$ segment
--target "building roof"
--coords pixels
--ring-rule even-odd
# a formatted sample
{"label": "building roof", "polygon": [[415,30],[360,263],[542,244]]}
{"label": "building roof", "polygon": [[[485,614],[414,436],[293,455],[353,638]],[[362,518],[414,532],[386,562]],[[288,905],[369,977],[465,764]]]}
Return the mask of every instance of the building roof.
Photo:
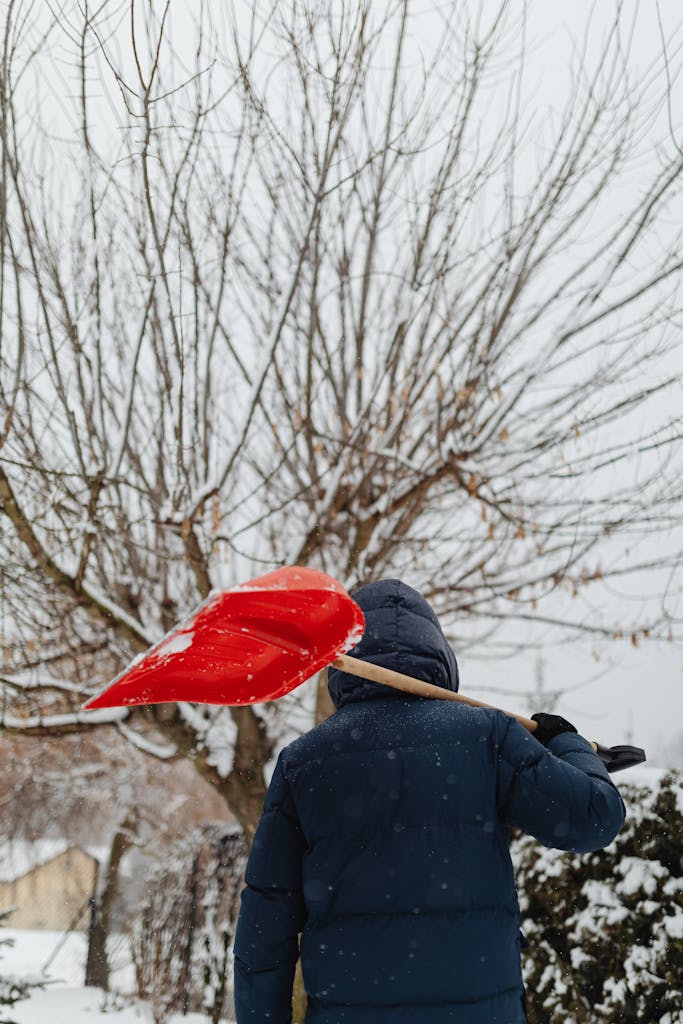
{"label": "building roof", "polygon": [[[0,882],[13,882],[55,859],[70,849],[83,849],[65,838],[45,838],[33,840],[19,839],[11,839],[3,837],[0,841]],[[82,851],[94,859],[93,854],[86,851]]]}

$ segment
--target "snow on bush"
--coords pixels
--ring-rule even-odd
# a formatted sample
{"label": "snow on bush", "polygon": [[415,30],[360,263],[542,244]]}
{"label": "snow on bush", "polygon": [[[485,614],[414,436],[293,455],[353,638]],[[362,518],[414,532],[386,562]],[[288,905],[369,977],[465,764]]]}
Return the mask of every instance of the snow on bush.
{"label": "snow on bush", "polygon": [[138,995],[149,1002],[155,1024],[164,1024],[173,1012],[201,1011],[212,1024],[224,1019],[231,1009],[229,982],[231,971],[230,954],[239,895],[246,863],[246,845],[241,833],[230,826],[209,825],[190,834],[175,844],[169,856],[149,874],[144,899],[133,924],[131,941]]}
{"label": "snow on bush", "polygon": [[516,835],[511,845],[517,872],[523,932],[529,944],[523,955],[530,1024],[612,1024],[616,1022],[642,1022],[646,1024],[683,1024],[683,777],[675,772],[633,772],[632,782],[618,782],[627,808],[627,820],[619,836],[607,849],[583,856],[545,849],[529,836]]}

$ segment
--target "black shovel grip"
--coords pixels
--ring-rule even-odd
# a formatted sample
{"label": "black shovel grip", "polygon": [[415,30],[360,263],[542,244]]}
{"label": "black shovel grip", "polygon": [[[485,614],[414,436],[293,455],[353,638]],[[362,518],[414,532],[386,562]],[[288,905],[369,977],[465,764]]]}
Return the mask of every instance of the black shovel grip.
{"label": "black shovel grip", "polygon": [[629,745],[619,745],[608,748],[596,742],[596,753],[605,766],[608,772],[612,773],[644,763],[646,759],[645,751],[641,748]]}

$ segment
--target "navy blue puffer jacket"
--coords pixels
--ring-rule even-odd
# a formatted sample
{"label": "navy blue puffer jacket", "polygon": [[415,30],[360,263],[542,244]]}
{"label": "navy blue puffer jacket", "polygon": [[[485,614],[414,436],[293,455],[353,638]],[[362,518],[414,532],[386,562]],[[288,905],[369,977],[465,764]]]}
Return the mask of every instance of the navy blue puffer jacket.
{"label": "navy blue puffer jacket", "polygon": [[[584,738],[570,733],[555,737],[547,750],[517,722],[500,712],[417,698],[331,670],[329,688],[338,710],[330,719],[283,750],[276,765],[249,859],[235,944],[235,983],[237,1024],[287,1024],[291,1018],[292,981],[299,948],[308,998],[307,1024],[524,1024],[525,1019],[519,949],[519,915],[508,845],[508,826],[516,825],[548,846],[585,853],[609,844],[625,820],[623,804],[604,767]],[[352,654],[451,689],[457,689],[457,664],[430,606],[414,590],[394,579],[368,585],[353,595],[366,614],[366,634]]]}

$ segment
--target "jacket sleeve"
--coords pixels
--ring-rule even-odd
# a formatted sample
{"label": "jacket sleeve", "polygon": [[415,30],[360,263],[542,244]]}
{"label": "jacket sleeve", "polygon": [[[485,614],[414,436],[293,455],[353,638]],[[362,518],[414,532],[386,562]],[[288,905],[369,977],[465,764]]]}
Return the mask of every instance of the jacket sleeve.
{"label": "jacket sleeve", "polygon": [[305,912],[302,890],[302,861],[305,843],[280,755],[265,800],[263,813],[257,828],[247,866],[234,946],[235,962],[234,972],[236,1024],[287,1024],[291,1021],[293,978],[298,955],[298,935],[304,926]]}
{"label": "jacket sleeve", "polygon": [[501,715],[498,721],[500,732],[498,751],[498,803],[499,813],[504,823],[515,826],[532,835],[545,846],[581,853],[590,852],[607,846],[617,835],[625,820],[624,804],[606,769],[586,739],[576,733],[564,733],[552,739],[546,749],[517,720]]}

